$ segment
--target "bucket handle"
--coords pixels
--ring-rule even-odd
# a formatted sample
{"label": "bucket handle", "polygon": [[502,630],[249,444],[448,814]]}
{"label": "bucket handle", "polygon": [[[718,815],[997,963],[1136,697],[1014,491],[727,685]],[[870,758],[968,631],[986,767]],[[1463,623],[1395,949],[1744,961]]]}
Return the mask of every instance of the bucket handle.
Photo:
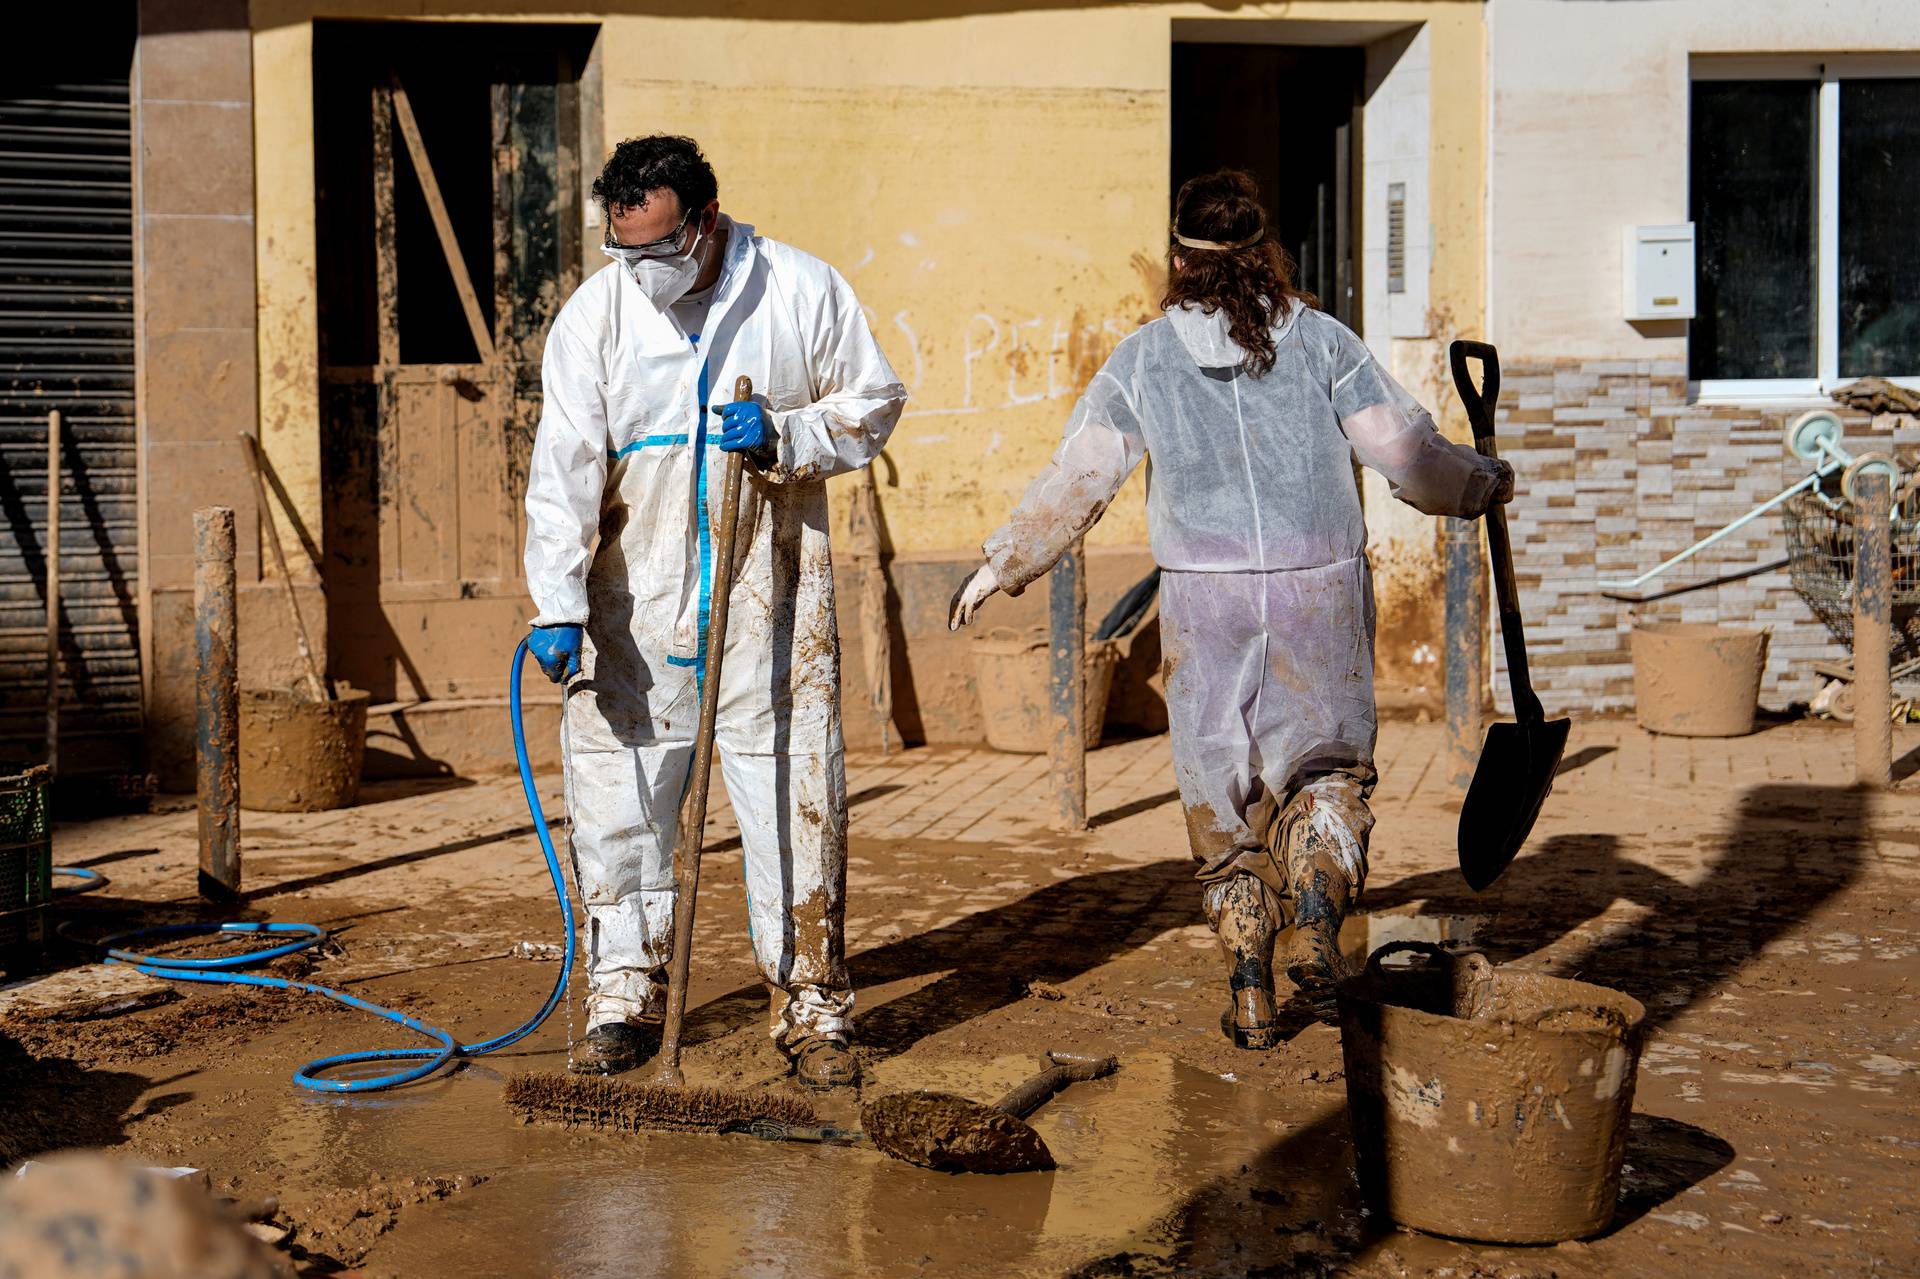
{"label": "bucket handle", "polygon": [[1436,943],[1416,940],[1399,940],[1387,944],[1372,952],[1366,963],[1366,973],[1371,978],[1379,978],[1383,973],[1382,961],[1393,954],[1417,954],[1428,960],[1450,965],[1454,959],[1454,955]]}

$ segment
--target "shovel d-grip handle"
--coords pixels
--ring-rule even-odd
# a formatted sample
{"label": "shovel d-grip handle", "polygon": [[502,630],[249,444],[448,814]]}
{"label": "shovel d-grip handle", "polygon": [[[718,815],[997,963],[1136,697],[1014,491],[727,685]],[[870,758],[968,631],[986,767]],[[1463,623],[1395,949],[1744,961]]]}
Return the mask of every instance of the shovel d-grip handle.
{"label": "shovel d-grip handle", "polygon": [[[1461,339],[1450,344],[1449,360],[1456,389],[1467,411],[1477,447],[1484,455],[1497,456],[1493,447],[1495,412],[1500,384],[1500,371],[1497,349],[1490,343]],[[1482,384],[1476,391],[1467,366],[1468,360],[1478,360],[1482,367]]]}
{"label": "shovel d-grip handle", "polygon": [[[1486,513],[1485,522],[1501,627],[1517,721],[1524,726],[1544,721],[1544,710],[1532,688],[1505,512],[1501,503],[1491,503]],[[1500,373],[1497,349],[1490,343],[1462,339],[1450,343],[1449,359],[1456,390],[1466,410],[1478,453],[1493,460],[1499,458],[1495,442],[1495,426]],[[1468,367],[1470,358],[1481,363],[1481,384],[1476,388]]]}

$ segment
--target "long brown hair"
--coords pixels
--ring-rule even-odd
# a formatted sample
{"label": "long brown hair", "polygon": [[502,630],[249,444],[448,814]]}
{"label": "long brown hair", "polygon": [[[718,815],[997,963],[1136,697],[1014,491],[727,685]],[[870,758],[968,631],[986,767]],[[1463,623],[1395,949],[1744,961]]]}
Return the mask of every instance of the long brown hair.
{"label": "long brown hair", "polygon": [[[1224,169],[1187,180],[1177,194],[1168,262],[1168,282],[1161,308],[1193,304],[1209,314],[1225,310],[1231,338],[1247,354],[1246,367],[1257,377],[1271,370],[1277,354],[1270,329],[1297,304],[1317,306],[1317,299],[1294,285],[1295,262],[1270,231],[1256,180],[1244,170]],[[1179,238],[1202,241],[1220,247],[1197,247],[1179,242]]]}

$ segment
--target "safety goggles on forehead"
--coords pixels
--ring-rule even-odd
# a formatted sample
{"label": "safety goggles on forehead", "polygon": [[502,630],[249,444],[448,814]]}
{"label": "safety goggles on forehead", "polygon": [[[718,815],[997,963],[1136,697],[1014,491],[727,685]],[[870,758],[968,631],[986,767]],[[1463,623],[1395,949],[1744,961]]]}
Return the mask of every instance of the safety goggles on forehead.
{"label": "safety goggles on forehead", "polygon": [[682,251],[681,239],[695,211],[689,208],[674,230],[667,236],[648,243],[633,245],[621,243],[615,238],[610,219],[606,238],[603,246],[607,251],[641,258],[674,256]]}

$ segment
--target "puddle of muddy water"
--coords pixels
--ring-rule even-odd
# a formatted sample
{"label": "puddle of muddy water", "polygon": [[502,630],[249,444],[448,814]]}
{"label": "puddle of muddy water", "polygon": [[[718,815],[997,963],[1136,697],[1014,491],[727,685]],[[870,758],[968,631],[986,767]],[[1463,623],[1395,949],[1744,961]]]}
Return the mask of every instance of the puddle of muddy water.
{"label": "puddle of muddy water", "polygon": [[[287,1097],[261,1131],[281,1168],[321,1185],[351,1185],[362,1178],[485,1176],[484,1185],[405,1214],[364,1263],[368,1274],[778,1276],[1053,1274],[1119,1251],[1165,1256],[1179,1241],[1168,1232],[1195,1189],[1231,1177],[1289,1129],[1281,1109],[1266,1093],[1155,1055],[1128,1058],[1111,1079],[1074,1086],[1033,1118],[1061,1166],[1054,1172],[995,1177],[938,1174],[893,1161],[871,1150],[783,1145],[743,1137],[590,1135],[516,1123],[499,1100],[500,1073],[486,1065],[405,1097],[345,1100]],[[870,1087],[870,1096],[905,1087],[942,1087],[989,1100],[1036,1068],[1033,1058],[1008,1056],[979,1069],[897,1071]]]}

